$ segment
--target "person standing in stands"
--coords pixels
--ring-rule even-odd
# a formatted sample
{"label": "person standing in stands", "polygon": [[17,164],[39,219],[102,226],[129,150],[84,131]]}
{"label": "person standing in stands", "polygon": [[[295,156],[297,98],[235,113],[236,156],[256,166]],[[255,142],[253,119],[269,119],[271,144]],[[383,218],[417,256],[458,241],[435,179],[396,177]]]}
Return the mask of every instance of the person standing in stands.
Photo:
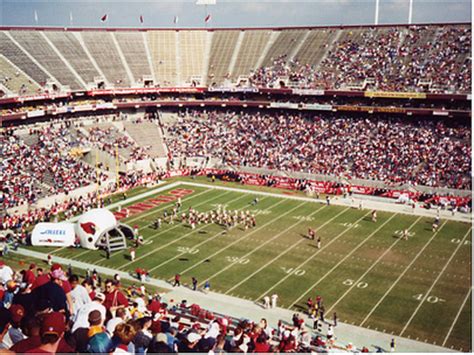
{"label": "person standing in stands", "polygon": [[198,290],[197,289],[197,286],[198,282],[196,278],[194,277],[192,277],[193,292],[194,291]]}
{"label": "person standing in stands", "polygon": [[128,307],[128,300],[122,292],[118,290],[116,284],[112,280],[108,279],[105,283],[105,290],[106,292],[104,305],[108,311],[110,311],[113,316],[118,308]]}
{"label": "person standing in stands", "polygon": [[63,313],[57,312],[51,312],[53,313],[48,313],[43,316],[40,329],[41,345],[33,349],[28,350],[24,353],[31,353],[35,354],[46,353],[55,354],[57,353],[59,344],[63,336],[66,329],[66,320]]}

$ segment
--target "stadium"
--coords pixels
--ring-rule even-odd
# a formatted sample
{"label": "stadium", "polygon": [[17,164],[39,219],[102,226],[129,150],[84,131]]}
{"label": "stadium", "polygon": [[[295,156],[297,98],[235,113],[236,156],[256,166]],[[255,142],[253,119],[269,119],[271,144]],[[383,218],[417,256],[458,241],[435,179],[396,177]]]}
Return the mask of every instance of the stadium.
{"label": "stadium", "polygon": [[411,23],[394,24],[379,24],[377,8],[375,24],[212,28],[211,11],[215,1],[197,0],[205,11],[200,28],[179,27],[177,15],[172,28],[145,27],[143,14],[138,27],[107,27],[108,13],[96,17],[106,25],[91,27],[71,26],[38,26],[38,12],[34,10],[35,26],[3,25],[0,29],[0,285],[0,328],[2,351],[16,353],[37,352],[63,353],[264,352],[472,352],[472,303],[471,22]]}

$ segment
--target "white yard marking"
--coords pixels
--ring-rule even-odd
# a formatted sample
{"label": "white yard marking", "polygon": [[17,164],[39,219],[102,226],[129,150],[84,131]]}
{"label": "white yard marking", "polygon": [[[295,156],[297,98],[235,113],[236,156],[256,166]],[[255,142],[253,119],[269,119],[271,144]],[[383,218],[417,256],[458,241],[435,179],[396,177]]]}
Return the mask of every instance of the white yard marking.
{"label": "white yard marking", "polygon": [[[135,259],[135,261],[131,261],[124,264],[119,268],[119,270],[123,270],[125,268],[129,265],[138,261],[156,252],[165,248],[170,245],[171,245],[204,228],[208,225],[205,224],[204,225],[189,232],[176,239],[174,239],[171,241],[159,247],[153,249],[149,252]],[[179,222],[175,227],[168,229],[164,232],[166,232],[178,227],[182,227],[183,225]],[[228,202],[230,203],[234,202],[246,196],[240,196]],[[158,233],[147,238],[148,240],[153,239],[157,236],[163,232]],[[207,203],[206,202],[206,201],[196,205],[197,206]],[[211,200],[215,198],[210,199]]]}
{"label": "white yard marking", "polygon": [[[305,239],[301,239],[296,243],[295,243],[289,248],[284,250],[279,254],[268,262],[255,271],[228,290],[225,294],[226,294],[239,286],[260,272],[268,266],[277,260],[282,256],[290,251],[298,245],[307,240]],[[346,208],[317,228],[316,231],[318,231],[338,217],[345,212],[350,208]],[[304,222],[307,220],[301,219],[293,226],[295,226],[302,222]],[[310,215],[312,215],[322,209],[320,209],[315,212]],[[295,268],[300,270],[300,267]]]}
{"label": "white yard marking", "polygon": [[[285,233],[292,229],[296,226],[302,222],[300,221],[290,225],[289,227],[282,231],[278,233],[273,237],[269,239],[265,242],[261,244],[240,258],[245,258],[252,254],[279,237]],[[231,264],[225,267],[213,275],[207,278],[206,280],[210,280],[216,277],[227,270],[232,267],[236,263],[231,263]],[[323,209],[324,205],[318,209],[310,214],[310,216],[314,215]],[[284,215],[280,215],[275,219],[279,219]],[[297,206],[298,207],[302,206],[304,203]],[[291,211],[289,211],[284,214],[287,214]],[[350,208],[346,208],[344,211],[348,209]],[[225,249],[228,247],[224,248]]]}
{"label": "white yard marking", "polygon": [[467,293],[461,306],[458,311],[456,316],[446,336],[442,344],[443,348],[444,347],[448,339],[449,338],[454,327],[457,322],[460,315],[472,291],[472,286]]}
{"label": "white yard marking", "polygon": [[[410,318],[407,322],[404,327],[400,333],[401,337],[410,324],[429,295],[441,277],[451,261],[454,257],[457,252],[462,245],[462,243],[460,243],[450,257],[437,277],[434,281],[429,289],[415,310]],[[463,238],[462,242],[463,241],[470,235],[471,229],[472,228],[470,228]]]}
{"label": "white yard marking", "polygon": [[[345,297],[358,283],[362,281],[365,276],[375,267],[392,248],[402,240],[401,238],[397,238],[395,242],[393,242],[389,248],[385,250],[385,252],[381,254],[373,264],[365,271],[363,275],[358,278],[350,288],[333,304],[331,306],[327,311],[328,315],[340,301],[345,298]],[[422,217],[420,215],[413,223],[408,229],[409,230],[413,228],[418,222]]]}
{"label": "white yard marking", "polygon": [[[392,219],[397,215],[395,213],[381,225],[361,242],[360,242],[356,248],[355,248],[334,266],[321,278],[307,289],[304,293],[293,302],[291,303],[290,308],[294,306],[298,302],[310,291],[329,275],[337,268],[356,251],[367,241],[374,235],[382,228]],[[315,255],[312,256],[306,260],[306,261],[299,265],[299,268],[303,266],[311,260]],[[273,286],[268,290],[266,292],[270,291],[275,287],[284,281],[285,278],[281,280]],[[355,223],[357,223],[366,217],[372,212],[368,212],[363,216]],[[337,239],[341,235],[346,232],[344,231],[339,235],[332,239],[334,240]],[[330,245],[332,241],[326,245],[326,247]],[[324,248],[320,249],[323,250]]]}
{"label": "white yard marking", "polygon": [[[441,226],[433,235],[424,246],[417,254],[413,260],[408,264],[404,270],[398,277],[395,281],[385,293],[379,300],[371,310],[360,324],[359,326],[363,326],[363,325],[383,301],[385,298],[397,284],[403,277],[410,268],[416,261],[418,258],[428,246],[431,242],[436,236],[446,223],[445,221]],[[415,268],[412,269],[415,270]]]}

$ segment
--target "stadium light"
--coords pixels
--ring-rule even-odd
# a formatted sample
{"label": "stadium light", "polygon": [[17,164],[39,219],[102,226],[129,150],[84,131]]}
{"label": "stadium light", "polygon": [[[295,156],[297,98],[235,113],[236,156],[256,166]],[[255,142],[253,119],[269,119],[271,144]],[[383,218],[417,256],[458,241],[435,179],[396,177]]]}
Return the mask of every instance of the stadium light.
{"label": "stadium light", "polygon": [[379,19],[379,0],[374,0],[376,1],[375,4],[375,21],[374,19],[375,25],[378,25]]}
{"label": "stadium light", "polygon": [[413,0],[410,0],[409,3],[409,7],[408,24],[412,25],[410,24],[412,24],[413,7]]}

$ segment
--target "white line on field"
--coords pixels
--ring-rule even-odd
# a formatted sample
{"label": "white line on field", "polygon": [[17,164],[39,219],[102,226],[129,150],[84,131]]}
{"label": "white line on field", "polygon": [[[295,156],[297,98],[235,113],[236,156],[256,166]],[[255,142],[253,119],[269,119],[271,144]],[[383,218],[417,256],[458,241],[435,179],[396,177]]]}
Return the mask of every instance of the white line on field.
{"label": "white line on field", "polygon": [[[324,275],[316,282],[303,293],[299,298],[292,302],[289,308],[291,308],[297,303],[309,292],[337,268],[357,250],[369,240],[373,236],[381,229],[392,219],[398,214],[394,214],[383,223],[360,243],[354,249],[335,265]],[[300,268],[310,261],[314,256],[312,256],[299,266],[296,268]],[[371,212],[369,212],[360,219],[361,221],[366,216]],[[273,289],[278,283],[270,289],[266,291],[266,293]],[[288,277],[292,274],[285,276],[286,279]],[[260,298],[264,296],[263,293]]]}
{"label": "white line on field", "polygon": [[[288,214],[304,205],[307,202],[302,202],[302,203],[284,213],[284,214],[278,216],[272,219],[268,222],[257,228],[253,230],[249,233],[239,238],[225,247],[210,255],[202,259],[193,265],[182,271],[180,274],[183,274],[187,272],[195,267],[199,265],[205,260],[210,258],[218,254],[239,242],[244,239],[248,238],[251,235],[270,224],[274,223],[274,221]],[[274,207],[286,201],[282,200],[277,203]]]}
{"label": "white line on field", "polygon": [[359,326],[363,326],[363,325],[369,318],[380,304],[382,303],[385,298],[397,284],[403,277],[405,274],[416,261],[418,258],[429,245],[446,223],[445,221],[442,226],[437,230],[424,246],[416,255],[412,260],[405,268],[404,270],[385,293],[379,300],[371,310],[360,324]]}
{"label": "white line on field", "polygon": [[[227,230],[222,230],[217,233],[201,242],[196,245],[192,245],[192,249],[195,249],[200,246],[215,239],[221,235],[222,234],[227,232]],[[164,265],[165,265],[174,260],[187,253],[187,251],[178,254],[173,257],[166,260],[160,264],[150,269],[149,272],[153,271]],[[245,205],[240,208],[236,210],[241,210],[249,206]],[[269,208],[273,208],[277,203],[275,203],[268,207]],[[265,197],[260,201],[262,201],[269,197]]]}
{"label": "white line on field", "polygon": [[[383,258],[398,242],[402,240],[401,236],[397,238],[395,242],[381,255],[379,257],[366,271],[362,276],[360,276],[358,280],[354,282],[352,286],[350,286],[348,290],[328,309],[327,314],[330,314],[331,310],[354,288],[373,268],[377,265],[379,261],[383,259]],[[422,217],[420,215],[413,223],[407,230],[411,230]]]}
{"label": "white line on field", "polygon": [[436,284],[439,280],[451,261],[452,260],[466,238],[470,235],[471,229],[472,228],[470,228],[463,238],[461,242],[456,248],[454,252],[453,252],[441,271],[436,278],[429,289],[424,295],[422,299],[410,318],[407,322],[404,327],[400,333],[401,337],[405,331],[408,327],[411,322],[414,318],[425,301],[429,296]]}
{"label": "white line on field", "polygon": [[446,336],[442,344],[443,348],[444,347],[454,327],[457,322],[460,315],[469,297],[472,291],[472,287],[470,287],[468,292],[460,308],[459,309],[457,314]]}
{"label": "white line on field", "polygon": [[[210,277],[205,280],[208,280],[212,279],[219,275],[233,266],[240,260],[252,254],[271,242],[276,239],[283,234],[287,232],[295,227],[300,224],[307,221],[301,220],[298,221],[290,225],[289,227],[282,231],[277,234],[273,237],[262,244],[261,244],[246,254],[242,256],[238,259],[222,269]],[[319,212],[323,207],[320,207],[320,208],[313,212],[307,217],[312,216]],[[336,216],[338,216],[343,213],[347,211],[351,207],[347,207]]]}
{"label": "white line on field", "polygon": [[[289,248],[283,251],[275,257],[245,278],[225,292],[227,294],[260,272],[275,261],[279,259],[283,255],[287,253],[297,246],[303,242],[307,241],[306,238],[301,238],[298,242],[294,244]],[[340,213],[328,220],[316,229],[318,231],[331,222],[344,212],[347,210],[347,209],[340,212]],[[350,229],[352,228],[352,226],[344,230],[340,235],[339,235],[331,240],[330,244]],[[319,252],[325,248],[322,248],[312,255],[313,256],[319,253]],[[356,223],[363,219],[368,213],[361,217]],[[259,297],[257,300],[261,298]]]}
{"label": "white line on field", "polygon": [[[135,263],[140,260],[154,253],[167,247],[168,246],[178,242],[183,239],[192,234],[201,230],[209,225],[205,224],[200,227],[196,228],[196,229],[189,232],[176,239],[174,239],[167,243],[161,246],[151,250],[151,251],[137,258],[133,261],[128,262],[120,266],[119,270],[123,270],[125,268],[129,265]],[[244,196],[239,196],[235,198],[227,203],[232,203],[243,198],[248,196],[242,195]],[[167,232],[175,228],[184,226],[179,222],[175,227],[168,229],[162,232]],[[195,206],[198,206],[209,202],[219,197],[222,197],[223,195],[218,196],[218,197],[208,200]],[[161,233],[158,233],[151,237],[147,238],[148,240],[153,239]]]}

